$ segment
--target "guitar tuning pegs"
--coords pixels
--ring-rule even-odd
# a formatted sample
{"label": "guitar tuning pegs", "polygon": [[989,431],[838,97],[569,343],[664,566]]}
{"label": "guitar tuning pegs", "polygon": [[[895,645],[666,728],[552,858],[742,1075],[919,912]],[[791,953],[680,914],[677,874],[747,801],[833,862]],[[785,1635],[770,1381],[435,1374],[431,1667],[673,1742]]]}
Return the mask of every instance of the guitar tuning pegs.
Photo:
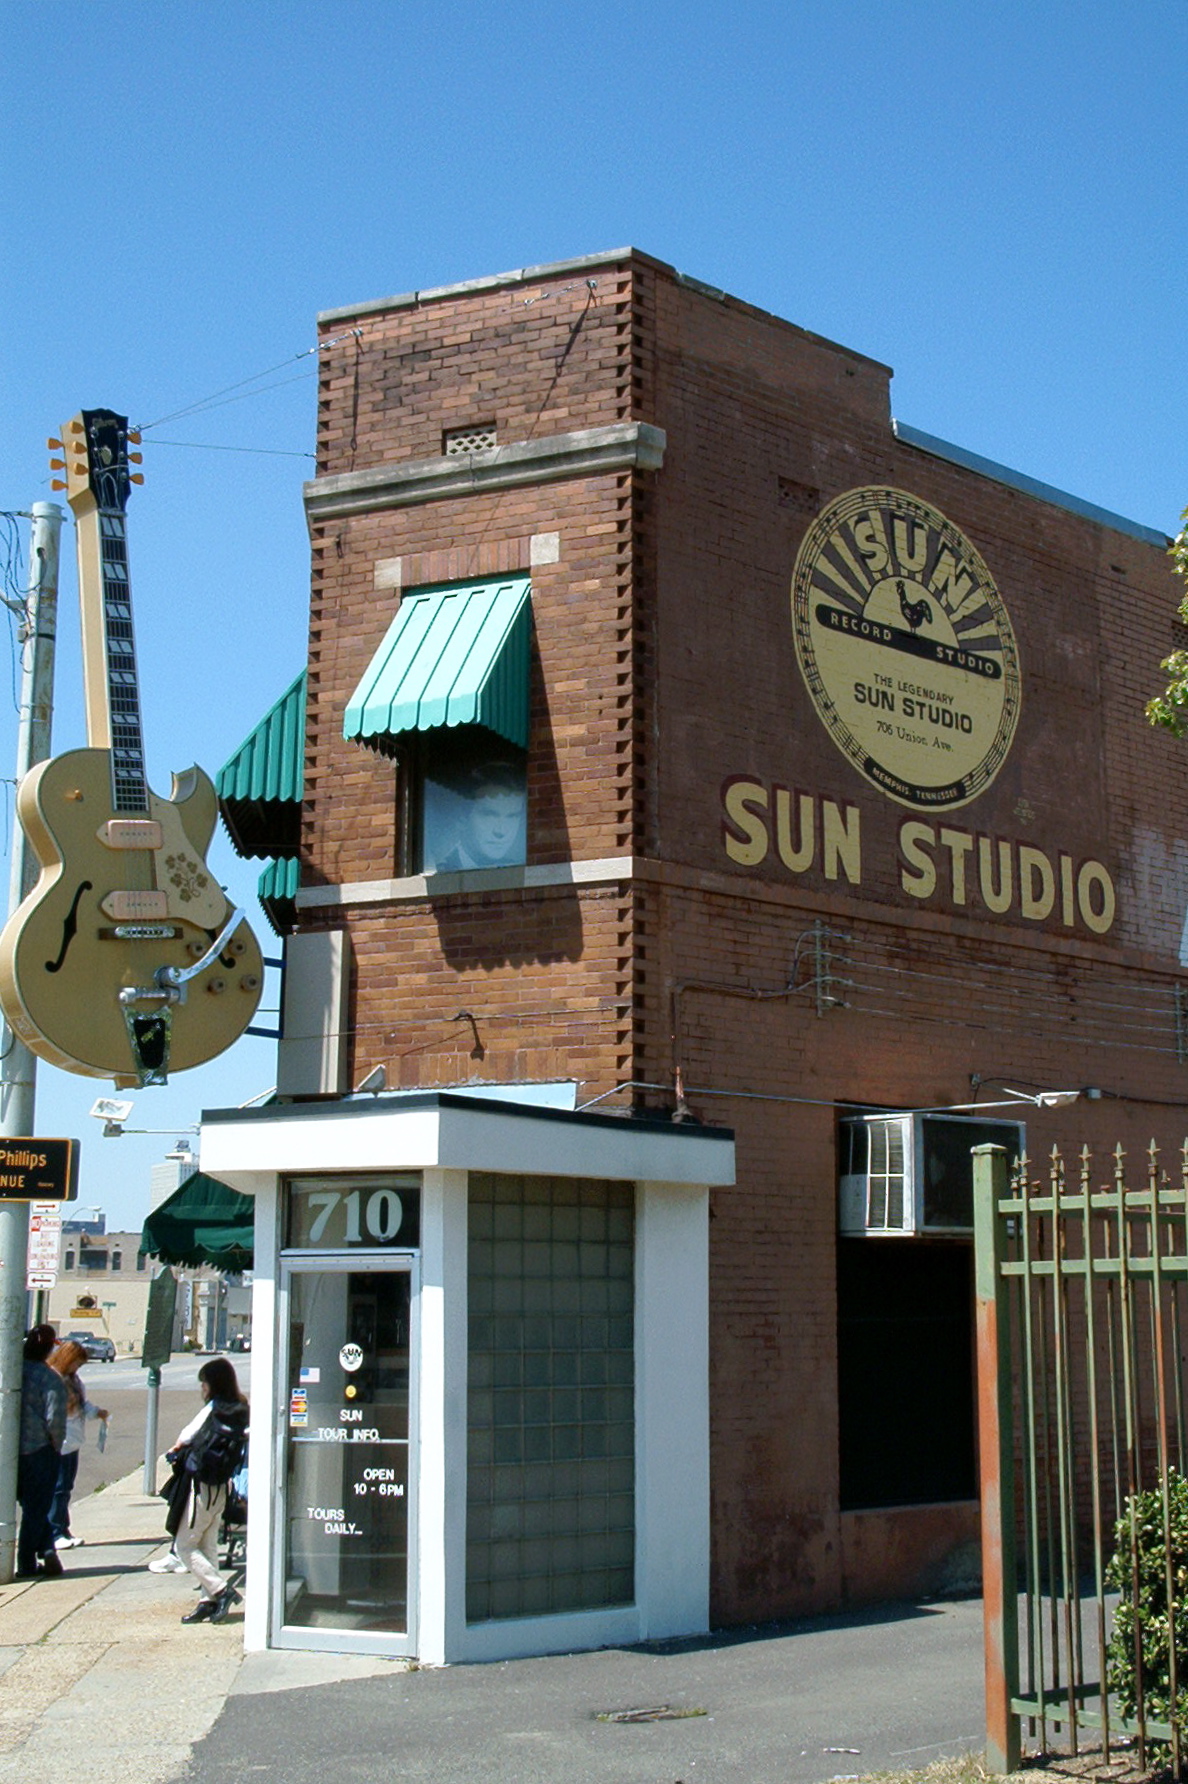
{"label": "guitar tuning pegs", "polygon": [[58,479],[51,479],[50,484],[51,489],[55,491],[65,491],[68,487],[67,483]]}
{"label": "guitar tuning pegs", "polygon": [[50,469],[56,471],[65,471],[67,467],[64,460],[55,458],[51,458],[50,463]]}
{"label": "guitar tuning pegs", "polygon": [[64,449],[62,440],[52,437],[48,437],[46,443],[47,447],[52,450],[60,451]]}
{"label": "guitar tuning pegs", "polygon": [[139,446],[142,442],[142,435],[140,429],[129,429],[127,435],[128,443]]}
{"label": "guitar tuning pegs", "polygon": [[130,452],[127,457],[131,463],[139,465],[143,463],[143,454],[139,452]]}
{"label": "guitar tuning pegs", "polygon": [[67,431],[74,434],[85,434],[85,427],[81,419],[75,418],[67,426]]}
{"label": "guitar tuning pegs", "polygon": [[130,473],[129,480],[132,484],[143,485],[145,480],[143,473]]}

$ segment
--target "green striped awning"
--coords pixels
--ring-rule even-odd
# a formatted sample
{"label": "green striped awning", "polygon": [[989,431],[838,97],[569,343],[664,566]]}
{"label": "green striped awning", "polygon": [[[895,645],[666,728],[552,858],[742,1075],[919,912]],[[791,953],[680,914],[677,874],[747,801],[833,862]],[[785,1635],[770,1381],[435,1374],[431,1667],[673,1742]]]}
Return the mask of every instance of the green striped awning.
{"label": "green striped awning", "polygon": [[359,683],[346,710],[343,736],[383,747],[384,738],[446,726],[479,724],[521,748],[527,747],[530,619],[530,578],[521,576],[490,579],[462,587],[414,590],[406,593],[386,634]]}
{"label": "green striped awning", "polygon": [[218,772],[216,783],[222,814],[236,851],[242,856],[286,855],[295,852],[298,844],[303,782],[306,695],[306,672],[302,671]]}
{"label": "green striped awning", "polygon": [[283,857],[269,862],[259,877],[257,888],[258,898],[272,928],[279,935],[285,935],[292,929],[295,918],[295,898],[300,882],[300,861],[293,857]]}

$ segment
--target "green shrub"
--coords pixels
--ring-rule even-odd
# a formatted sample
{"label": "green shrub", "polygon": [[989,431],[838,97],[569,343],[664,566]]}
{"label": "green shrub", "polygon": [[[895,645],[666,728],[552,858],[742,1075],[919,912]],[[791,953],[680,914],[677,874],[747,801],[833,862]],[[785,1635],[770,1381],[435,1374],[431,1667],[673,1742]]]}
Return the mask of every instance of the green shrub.
{"label": "green shrub", "polygon": [[[1135,1623],[1141,1638],[1143,1703],[1146,1718],[1188,1730],[1188,1480],[1171,1469],[1167,1481],[1170,1510],[1170,1551],[1173,1601],[1169,1604],[1162,1487],[1131,1497],[1115,1531],[1115,1550],[1106,1572],[1106,1585],[1120,1593],[1108,1650],[1107,1682],[1127,1718],[1136,1716],[1139,1696],[1135,1660]],[[1169,1630],[1173,1617],[1177,1666],[1177,1687],[1174,1713],[1171,1698]],[[1132,1536],[1137,1531],[1137,1596],[1133,1574]]]}

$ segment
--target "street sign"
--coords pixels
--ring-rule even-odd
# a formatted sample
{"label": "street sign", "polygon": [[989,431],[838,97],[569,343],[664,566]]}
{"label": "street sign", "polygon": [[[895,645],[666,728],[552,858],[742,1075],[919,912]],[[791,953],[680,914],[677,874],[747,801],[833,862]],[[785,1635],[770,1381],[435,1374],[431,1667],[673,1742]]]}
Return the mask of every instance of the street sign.
{"label": "street sign", "polygon": [[159,1371],[171,1358],[177,1286],[177,1280],[172,1270],[165,1268],[150,1284],[141,1362],[143,1367]]}
{"label": "street sign", "polygon": [[0,1138],[0,1200],[31,1202],[44,1200],[60,1203],[77,1199],[79,1156],[79,1143],[72,1139],[51,1138]]}
{"label": "street sign", "polygon": [[62,1225],[60,1204],[56,1202],[36,1201],[30,1203],[27,1266],[27,1288],[32,1289],[46,1289],[54,1287],[57,1281]]}

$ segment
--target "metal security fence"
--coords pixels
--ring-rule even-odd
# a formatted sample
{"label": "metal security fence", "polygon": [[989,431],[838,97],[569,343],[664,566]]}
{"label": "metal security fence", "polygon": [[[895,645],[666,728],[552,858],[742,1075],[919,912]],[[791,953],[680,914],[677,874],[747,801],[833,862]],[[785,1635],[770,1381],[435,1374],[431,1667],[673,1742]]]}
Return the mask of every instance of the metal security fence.
{"label": "metal security fence", "polygon": [[993,1770],[1015,1769],[1024,1737],[1042,1749],[1100,1747],[1106,1760],[1123,1736],[1145,1766],[1151,1741],[1168,1743],[1176,1776],[1183,1777],[1183,1706],[1188,1700],[1188,1527],[1181,1490],[1185,1472],[1184,1350],[1188,1327],[1188,1142],[1170,1181],[1153,1144],[1136,1175],[1119,1146],[1110,1160],[1104,1187],[1086,1148],[1069,1174],[1056,1151],[1039,1178],[1025,1157],[1009,1177],[1005,1151],[989,1146],[974,1148],[978,1383],[986,1652],[987,1758]]}

